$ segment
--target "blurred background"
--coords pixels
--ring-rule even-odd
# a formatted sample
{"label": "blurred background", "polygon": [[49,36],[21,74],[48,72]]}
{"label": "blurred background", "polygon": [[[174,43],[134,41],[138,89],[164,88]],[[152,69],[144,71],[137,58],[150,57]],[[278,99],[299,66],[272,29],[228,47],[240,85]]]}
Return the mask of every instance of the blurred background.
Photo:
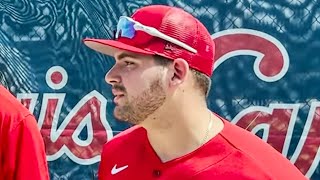
{"label": "blurred background", "polygon": [[113,64],[113,59],[88,49],[81,41],[86,37],[113,38],[118,18],[122,15],[130,16],[136,9],[149,4],[163,4],[182,8],[196,17],[208,28],[216,45],[216,59],[212,85],[208,100],[210,109],[234,123],[257,135],[277,149],[302,171],[305,175],[313,180],[320,179],[319,165],[320,125],[320,4],[320,0],[201,0],[76,0],[0,0],[0,79],[7,84],[12,93],[35,115],[46,145],[51,179],[96,179],[102,146],[115,135],[130,126],[115,120],[112,115],[113,107],[111,89],[104,81],[105,74]]}

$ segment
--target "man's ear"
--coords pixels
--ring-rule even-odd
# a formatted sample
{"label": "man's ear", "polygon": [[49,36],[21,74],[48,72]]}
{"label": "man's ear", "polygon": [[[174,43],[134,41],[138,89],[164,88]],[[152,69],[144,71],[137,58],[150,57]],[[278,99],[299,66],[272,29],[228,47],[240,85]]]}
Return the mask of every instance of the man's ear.
{"label": "man's ear", "polygon": [[174,86],[180,84],[185,81],[186,77],[187,79],[187,74],[189,71],[189,66],[186,60],[185,60],[181,58],[177,58],[179,59],[175,59],[172,64],[173,72],[171,79],[170,84]]}

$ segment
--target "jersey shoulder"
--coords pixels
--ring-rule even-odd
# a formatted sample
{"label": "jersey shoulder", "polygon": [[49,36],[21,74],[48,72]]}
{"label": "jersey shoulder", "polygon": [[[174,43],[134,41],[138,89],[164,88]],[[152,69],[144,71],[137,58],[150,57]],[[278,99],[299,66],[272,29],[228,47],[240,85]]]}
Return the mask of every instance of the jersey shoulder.
{"label": "jersey shoulder", "polygon": [[233,124],[229,122],[225,121],[225,128],[221,134],[226,140],[236,150],[234,155],[232,161],[239,159],[243,162],[247,162],[241,167],[250,167],[246,170],[254,170],[251,172],[259,172],[257,167],[263,172],[277,179],[292,179],[292,177],[296,177],[293,179],[305,179],[301,172],[285,157],[278,151],[269,144],[254,134]]}
{"label": "jersey shoulder", "polygon": [[0,122],[3,124],[8,124],[13,129],[24,120],[28,116],[32,116],[31,112],[26,108],[7,90],[2,86],[0,84]]}

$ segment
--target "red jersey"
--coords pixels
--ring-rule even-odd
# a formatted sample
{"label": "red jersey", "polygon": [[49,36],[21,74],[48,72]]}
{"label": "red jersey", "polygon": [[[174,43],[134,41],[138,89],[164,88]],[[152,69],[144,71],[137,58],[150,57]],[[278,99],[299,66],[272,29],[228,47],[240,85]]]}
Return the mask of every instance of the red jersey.
{"label": "red jersey", "polygon": [[177,179],[190,180],[223,179],[230,180],[234,179],[241,180],[299,180],[306,179],[298,169],[287,159],[272,147],[253,134],[223,119],[224,125],[224,129],[217,135],[205,144],[196,150],[179,158],[163,163],[161,161],[149,143],[146,130],[141,127],[135,126],[117,135],[110,141],[104,145],[99,170],[99,179],[102,180],[142,179],[146,180],[155,179],[167,179],[173,180]]}
{"label": "red jersey", "polygon": [[12,95],[4,87],[0,85],[0,180],[23,180],[27,179],[34,180],[45,180],[49,179],[44,143],[35,119],[33,115]]}

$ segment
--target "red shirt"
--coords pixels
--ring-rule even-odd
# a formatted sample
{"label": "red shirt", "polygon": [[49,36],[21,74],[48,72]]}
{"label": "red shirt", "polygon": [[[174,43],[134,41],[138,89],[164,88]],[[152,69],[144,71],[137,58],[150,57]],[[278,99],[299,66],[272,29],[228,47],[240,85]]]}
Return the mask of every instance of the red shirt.
{"label": "red shirt", "polygon": [[104,145],[99,170],[99,180],[144,179],[168,179],[172,180],[179,179],[188,180],[186,179],[198,180],[213,179],[262,180],[297,180],[306,179],[299,170],[277,151],[259,138],[251,133],[227,121],[223,120],[224,124],[224,128],[220,133],[198,149],[186,155],[163,164],[152,148],[148,140],[146,130],[141,127],[135,126],[117,135],[110,141]]}
{"label": "red shirt", "polygon": [[4,87],[0,85],[0,180],[23,180],[27,179],[34,180],[45,180],[49,179],[44,143],[35,119],[33,115],[12,95]]}

